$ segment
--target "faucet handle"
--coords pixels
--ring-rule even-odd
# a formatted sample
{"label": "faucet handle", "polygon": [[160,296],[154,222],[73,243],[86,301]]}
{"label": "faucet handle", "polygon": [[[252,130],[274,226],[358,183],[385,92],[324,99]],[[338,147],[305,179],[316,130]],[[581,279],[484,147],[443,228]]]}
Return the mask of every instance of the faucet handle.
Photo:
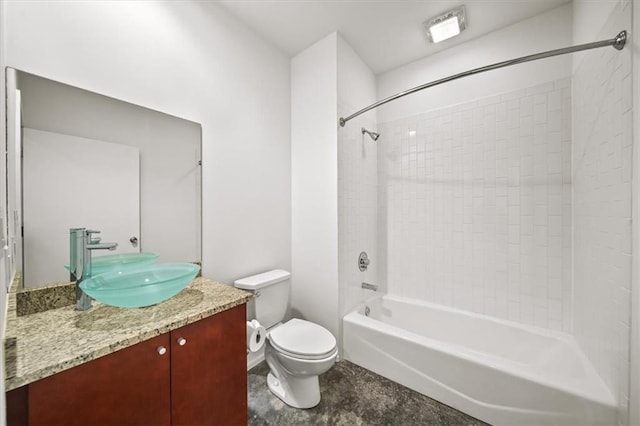
{"label": "faucet handle", "polygon": [[97,230],[92,230],[88,229],[85,231],[87,235],[96,234],[101,233],[101,231]]}

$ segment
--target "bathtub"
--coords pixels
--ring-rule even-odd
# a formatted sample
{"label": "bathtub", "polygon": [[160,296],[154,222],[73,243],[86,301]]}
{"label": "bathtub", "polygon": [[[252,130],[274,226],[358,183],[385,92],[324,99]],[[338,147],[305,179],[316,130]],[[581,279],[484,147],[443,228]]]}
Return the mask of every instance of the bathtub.
{"label": "bathtub", "polygon": [[430,397],[493,425],[617,425],[616,401],[579,348],[575,340],[568,335],[466,312],[437,305],[389,295],[385,295],[370,300],[343,318],[343,357],[348,360]]}

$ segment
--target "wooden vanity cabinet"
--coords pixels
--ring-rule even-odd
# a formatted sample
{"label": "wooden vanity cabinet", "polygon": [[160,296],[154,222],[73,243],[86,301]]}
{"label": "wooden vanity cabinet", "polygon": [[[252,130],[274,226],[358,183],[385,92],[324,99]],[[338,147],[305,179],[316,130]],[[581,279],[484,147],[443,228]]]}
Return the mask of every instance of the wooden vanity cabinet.
{"label": "wooden vanity cabinet", "polygon": [[164,334],[62,372],[30,384],[28,390],[28,417],[30,425],[78,425],[97,424],[104,425],[145,424],[168,425],[170,418],[170,355],[167,351],[161,356],[157,349],[170,345],[169,335]]}
{"label": "wooden vanity cabinet", "polygon": [[171,425],[247,425],[247,368],[246,345],[246,309],[244,304],[178,329],[171,332]]}
{"label": "wooden vanity cabinet", "polygon": [[[28,425],[247,425],[247,390],[245,304],[188,325],[14,390],[8,393],[7,419],[10,426],[13,419],[23,418],[22,413],[28,412]],[[26,402],[28,407],[20,406]]]}

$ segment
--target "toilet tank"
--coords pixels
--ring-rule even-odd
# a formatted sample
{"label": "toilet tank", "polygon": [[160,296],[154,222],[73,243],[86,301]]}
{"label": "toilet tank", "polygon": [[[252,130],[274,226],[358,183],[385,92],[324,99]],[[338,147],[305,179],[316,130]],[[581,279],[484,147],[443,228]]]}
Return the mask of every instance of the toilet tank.
{"label": "toilet tank", "polygon": [[269,328],[283,320],[285,316],[288,303],[289,293],[289,284],[290,272],[279,269],[266,272],[237,280],[234,282],[234,286],[241,289],[253,292],[255,297],[247,304],[247,313],[248,319],[257,319],[265,328]]}

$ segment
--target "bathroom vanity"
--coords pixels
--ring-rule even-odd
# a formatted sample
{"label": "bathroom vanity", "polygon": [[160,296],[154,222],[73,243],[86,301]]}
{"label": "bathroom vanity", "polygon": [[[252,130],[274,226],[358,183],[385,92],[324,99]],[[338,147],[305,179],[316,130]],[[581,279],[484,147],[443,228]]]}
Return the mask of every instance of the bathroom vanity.
{"label": "bathroom vanity", "polygon": [[252,297],[249,293],[202,278],[198,278],[177,296],[157,305],[139,309],[123,309],[97,304],[90,311],[78,312],[71,306],[9,319],[7,338],[15,338],[15,353],[7,352],[7,425],[30,424],[100,425],[143,424],[166,425],[194,424],[247,425],[246,330],[246,302]]}

